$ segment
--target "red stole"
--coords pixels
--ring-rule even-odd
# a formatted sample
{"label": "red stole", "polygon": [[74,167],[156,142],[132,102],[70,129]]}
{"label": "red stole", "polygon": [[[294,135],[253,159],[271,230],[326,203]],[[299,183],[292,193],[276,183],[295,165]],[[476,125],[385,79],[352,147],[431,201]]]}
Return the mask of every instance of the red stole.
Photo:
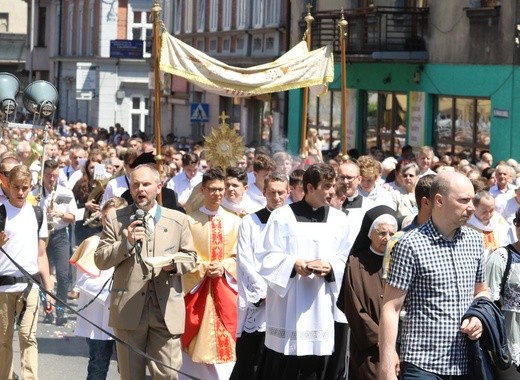
{"label": "red stole", "polygon": [[[217,354],[219,362],[226,362],[235,360],[233,347],[229,347],[229,336],[233,337],[233,343],[236,339],[237,315],[237,293],[229,285],[224,277],[220,277],[214,278],[204,277],[198,289],[193,293],[189,293],[185,296],[186,312],[186,320],[185,331],[182,337],[182,346],[185,350],[198,333],[205,311],[207,297],[212,296],[214,309],[213,312],[214,329],[217,339]],[[222,218],[217,215],[210,218],[211,227],[210,238],[210,261],[222,261],[224,254],[223,237]]]}

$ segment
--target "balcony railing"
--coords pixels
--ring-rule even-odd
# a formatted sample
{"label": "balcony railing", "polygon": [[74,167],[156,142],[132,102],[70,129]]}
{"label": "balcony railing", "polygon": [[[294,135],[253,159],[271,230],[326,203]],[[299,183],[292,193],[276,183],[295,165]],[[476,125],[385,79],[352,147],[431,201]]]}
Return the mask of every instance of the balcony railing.
{"label": "balcony railing", "polygon": [[[428,8],[378,7],[346,10],[343,15],[348,22],[347,33],[347,59],[364,59],[385,57],[385,53],[393,52],[397,53],[426,52],[426,47],[424,38],[427,25]],[[341,11],[316,12],[312,14],[314,20],[311,26],[311,43],[313,49],[329,44],[333,46],[335,57],[340,57],[340,45],[338,21],[341,17]],[[303,33],[305,29],[304,13],[300,25]],[[410,57],[410,55],[402,54],[401,57]],[[420,55],[416,57],[424,57],[428,55]]]}

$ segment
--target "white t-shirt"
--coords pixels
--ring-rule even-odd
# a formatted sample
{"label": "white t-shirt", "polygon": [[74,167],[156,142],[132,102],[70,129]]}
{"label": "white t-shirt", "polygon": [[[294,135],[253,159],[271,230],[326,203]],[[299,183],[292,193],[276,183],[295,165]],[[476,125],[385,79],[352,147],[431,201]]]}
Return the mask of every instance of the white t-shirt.
{"label": "white t-shirt", "polygon": [[[16,208],[6,201],[6,218],[5,231],[9,239],[3,247],[7,254],[29,273],[34,274],[39,272],[37,260],[38,256],[38,238],[45,238],[48,236],[46,216],[43,213],[43,220],[41,228],[37,235],[38,223],[32,205],[26,203],[22,208]],[[0,252],[0,275],[7,276],[22,277],[23,275],[7,256]],[[27,287],[27,283],[20,283],[18,284],[0,286],[0,292],[18,292],[22,291]]]}

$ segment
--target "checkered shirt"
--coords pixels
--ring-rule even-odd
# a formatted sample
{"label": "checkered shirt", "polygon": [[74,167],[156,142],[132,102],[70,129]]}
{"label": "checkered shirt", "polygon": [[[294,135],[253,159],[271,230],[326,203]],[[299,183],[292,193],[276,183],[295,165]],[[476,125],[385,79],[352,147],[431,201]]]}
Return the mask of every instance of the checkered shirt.
{"label": "checkered shirt", "polygon": [[468,352],[465,335],[460,332],[461,319],[474,299],[475,283],[485,282],[484,250],[482,239],[479,233],[465,226],[461,227],[451,241],[445,240],[430,221],[405,235],[394,247],[387,280],[390,286],[408,291],[403,306],[407,313],[402,325],[400,360],[408,362],[430,372],[443,375],[465,375],[467,371]]}

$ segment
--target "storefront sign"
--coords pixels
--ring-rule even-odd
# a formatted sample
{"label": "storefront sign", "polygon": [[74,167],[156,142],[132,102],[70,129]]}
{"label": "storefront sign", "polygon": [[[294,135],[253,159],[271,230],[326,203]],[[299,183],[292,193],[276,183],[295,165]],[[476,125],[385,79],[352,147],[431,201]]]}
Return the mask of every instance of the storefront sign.
{"label": "storefront sign", "polygon": [[509,109],[502,109],[494,108],[493,111],[493,116],[499,118],[509,118]]}
{"label": "storefront sign", "polygon": [[424,145],[424,133],[425,111],[425,97],[426,97],[424,92],[410,92],[409,113],[408,143],[410,145],[414,147],[420,147]]}

